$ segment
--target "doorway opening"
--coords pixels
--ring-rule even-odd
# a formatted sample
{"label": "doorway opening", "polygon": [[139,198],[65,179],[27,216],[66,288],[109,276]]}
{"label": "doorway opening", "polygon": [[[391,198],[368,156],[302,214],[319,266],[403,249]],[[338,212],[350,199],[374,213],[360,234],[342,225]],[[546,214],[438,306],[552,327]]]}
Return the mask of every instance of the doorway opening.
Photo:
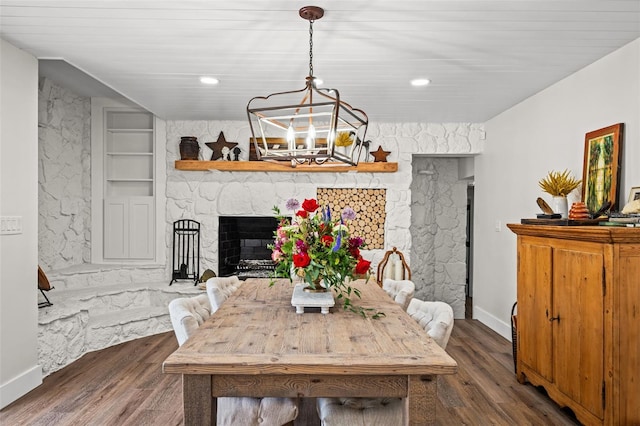
{"label": "doorway opening", "polygon": [[474,185],[470,183],[467,187],[467,199],[466,232],[466,269],[465,292],[465,319],[473,319],[473,305],[472,301],[473,293],[473,224],[474,202]]}

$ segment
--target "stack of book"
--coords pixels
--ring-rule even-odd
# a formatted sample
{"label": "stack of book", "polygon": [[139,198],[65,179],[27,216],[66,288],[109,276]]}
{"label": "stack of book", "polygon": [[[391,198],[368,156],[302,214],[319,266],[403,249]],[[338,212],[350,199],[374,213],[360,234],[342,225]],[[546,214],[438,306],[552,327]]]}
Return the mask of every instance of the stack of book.
{"label": "stack of book", "polygon": [[635,213],[627,214],[611,212],[608,220],[600,223],[600,225],[611,226],[636,227],[640,227],[640,213]]}

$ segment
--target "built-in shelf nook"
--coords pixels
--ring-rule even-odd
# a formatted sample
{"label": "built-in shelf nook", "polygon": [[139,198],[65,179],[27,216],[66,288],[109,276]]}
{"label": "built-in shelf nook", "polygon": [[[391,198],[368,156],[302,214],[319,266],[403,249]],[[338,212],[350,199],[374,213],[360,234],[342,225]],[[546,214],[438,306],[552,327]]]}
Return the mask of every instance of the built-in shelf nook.
{"label": "built-in shelf nook", "polygon": [[321,165],[313,164],[312,165],[304,164],[293,167],[287,161],[281,164],[265,161],[211,161],[189,160],[175,160],[175,166],[176,170],[193,171],[218,170],[223,171],[256,172],[333,172],[331,173],[346,172],[377,173],[390,173],[397,172],[398,168],[398,163],[392,162],[370,162],[360,163],[356,166],[351,166],[339,165],[333,166],[326,164]]}

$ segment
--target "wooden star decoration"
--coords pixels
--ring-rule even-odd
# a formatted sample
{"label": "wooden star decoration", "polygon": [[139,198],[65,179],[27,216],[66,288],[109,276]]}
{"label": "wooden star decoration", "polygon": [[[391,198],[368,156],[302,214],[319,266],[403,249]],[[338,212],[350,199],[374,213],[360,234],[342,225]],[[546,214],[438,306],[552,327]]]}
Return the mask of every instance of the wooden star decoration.
{"label": "wooden star decoration", "polygon": [[369,153],[371,155],[375,158],[373,162],[387,162],[387,156],[392,153],[390,152],[392,151],[384,151],[380,145],[377,150]]}
{"label": "wooden star decoration", "polygon": [[[239,144],[236,142],[227,142],[224,135],[222,131],[221,131],[218,138],[216,142],[208,142],[204,144],[210,148],[213,152],[212,151],[211,161],[214,161],[220,159],[232,161],[231,153],[234,147],[235,147]],[[228,158],[223,158],[223,148],[227,148],[226,153]]]}

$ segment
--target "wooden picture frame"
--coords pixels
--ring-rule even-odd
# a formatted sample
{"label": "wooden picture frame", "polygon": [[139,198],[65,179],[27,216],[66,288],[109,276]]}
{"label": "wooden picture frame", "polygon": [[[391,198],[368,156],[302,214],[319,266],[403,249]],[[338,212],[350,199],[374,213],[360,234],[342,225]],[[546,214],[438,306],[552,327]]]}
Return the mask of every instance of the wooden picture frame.
{"label": "wooden picture frame", "polygon": [[636,186],[631,188],[629,196],[628,203],[631,203],[632,201],[639,200],[640,198],[640,186]]}
{"label": "wooden picture frame", "polygon": [[610,210],[613,210],[617,203],[619,190],[618,185],[619,180],[623,129],[623,122],[590,132],[585,135],[584,156],[582,187],[582,199],[591,213],[596,212],[607,202],[611,202]]}

